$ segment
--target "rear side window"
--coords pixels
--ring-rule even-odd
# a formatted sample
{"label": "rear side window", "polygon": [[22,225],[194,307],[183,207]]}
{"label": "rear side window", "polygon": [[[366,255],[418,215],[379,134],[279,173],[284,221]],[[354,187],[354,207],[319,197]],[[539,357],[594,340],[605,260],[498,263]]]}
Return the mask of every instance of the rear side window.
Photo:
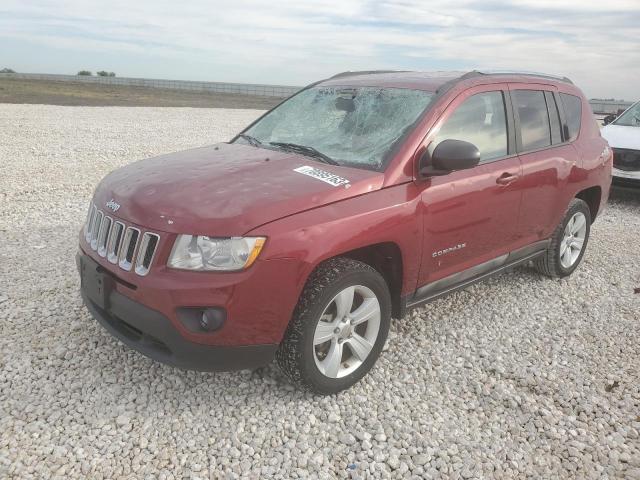
{"label": "rear side window", "polygon": [[463,140],[474,144],[480,152],[481,157],[480,163],[496,159],[507,155],[507,130],[504,98],[501,91],[492,91],[473,95],[465,100],[449,117],[441,127],[434,140],[435,146],[442,141],[449,139]]}
{"label": "rear side window", "polygon": [[520,137],[521,151],[529,151],[551,146],[551,133],[546,101],[543,91],[531,90],[514,90],[512,93],[512,99],[520,121]]}
{"label": "rear side window", "polygon": [[546,100],[549,114],[549,118],[551,131],[551,136],[552,144],[557,144],[562,142],[562,138],[560,120],[559,113],[555,99],[553,93],[546,90],[544,94]]}
{"label": "rear side window", "polygon": [[560,97],[563,104],[566,117],[565,134],[567,140],[572,141],[576,139],[581,128],[582,102],[580,98],[571,94],[560,93]]}

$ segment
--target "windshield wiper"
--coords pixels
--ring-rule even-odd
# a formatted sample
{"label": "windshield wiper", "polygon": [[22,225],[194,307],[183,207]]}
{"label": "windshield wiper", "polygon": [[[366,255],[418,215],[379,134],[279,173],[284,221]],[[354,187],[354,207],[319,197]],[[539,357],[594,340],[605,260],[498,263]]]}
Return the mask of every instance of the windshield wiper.
{"label": "windshield wiper", "polygon": [[242,133],[241,133],[237,135],[239,136],[237,137],[242,138],[249,142],[252,146],[256,147],[260,147],[262,144],[262,142],[256,138],[250,135]]}
{"label": "windshield wiper", "polygon": [[326,155],[314,148],[309,146],[301,145],[293,143],[281,142],[269,142],[271,145],[295,152],[315,158],[324,162],[325,163],[333,165],[339,165],[339,163],[330,157]]}

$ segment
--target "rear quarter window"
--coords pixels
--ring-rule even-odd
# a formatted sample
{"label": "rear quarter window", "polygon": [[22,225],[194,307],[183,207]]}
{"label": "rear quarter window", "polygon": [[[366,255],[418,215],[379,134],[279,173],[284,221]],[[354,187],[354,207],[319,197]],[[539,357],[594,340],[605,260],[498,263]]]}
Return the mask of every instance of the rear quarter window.
{"label": "rear quarter window", "polygon": [[581,126],[582,108],[582,100],[578,97],[570,94],[560,93],[560,98],[564,108],[566,118],[565,131],[565,139],[568,141],[572,141],[576,139],[580,131]]}

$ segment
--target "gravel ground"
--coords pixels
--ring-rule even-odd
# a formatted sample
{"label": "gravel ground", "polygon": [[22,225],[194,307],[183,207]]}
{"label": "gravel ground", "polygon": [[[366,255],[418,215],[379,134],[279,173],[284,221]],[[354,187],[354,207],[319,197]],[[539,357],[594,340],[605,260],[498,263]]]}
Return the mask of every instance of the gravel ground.
{"label": "gravel ground", "polygon": [[76,239],[93,187],[109,170],[144,157],[224,140],[255,117],[259,111],[167,108],[109,108],[0,105],[0,478],[357,478],[640,478],[640,295],[632,293],[640,284],[640,194],[615,192],[605,215],[596,222],[583,264],[570,279],[556,281],[541,277],[528,267],[520,268],[428,305],[393,325],[388,349],[372,372],[358,385],[337,397],[319,397],[294,390],[274,366],[252,372],[213,374],[180,371],[154,362],[122,346],[100,328],[81,305],[74,262]]}

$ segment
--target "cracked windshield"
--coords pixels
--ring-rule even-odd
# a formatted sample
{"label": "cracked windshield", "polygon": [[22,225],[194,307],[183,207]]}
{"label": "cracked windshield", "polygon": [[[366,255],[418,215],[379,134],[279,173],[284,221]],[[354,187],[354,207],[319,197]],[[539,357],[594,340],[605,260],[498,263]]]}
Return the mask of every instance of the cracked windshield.
{"label": "cracked windshield", "polygon": [[383,170],[391,150],[395,143],[406,135],[433,98],[432,92],[398,88],[360,87],[313,87],[301,92],[268,114],[240,136],[239,141],[261,147],[288,150],[310,156],[322,162],[378,170]]}

